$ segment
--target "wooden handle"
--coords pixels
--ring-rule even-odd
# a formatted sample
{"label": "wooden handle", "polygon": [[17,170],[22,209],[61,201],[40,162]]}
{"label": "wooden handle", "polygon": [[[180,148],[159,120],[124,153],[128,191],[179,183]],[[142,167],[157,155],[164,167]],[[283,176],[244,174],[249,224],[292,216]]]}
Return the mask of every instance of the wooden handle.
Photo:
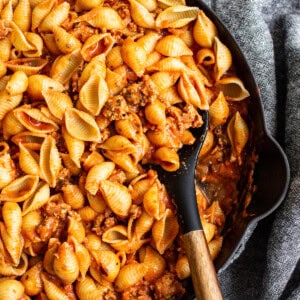
{"label": "wooden handle", "polygon": [[222,294],[217,277],[213,263],[210,256],[203,230],[197,230],[186,233],[182,236],[185,248],[186,253],[189,263],[195,293],[198,300],[218,300],[223,299]]}

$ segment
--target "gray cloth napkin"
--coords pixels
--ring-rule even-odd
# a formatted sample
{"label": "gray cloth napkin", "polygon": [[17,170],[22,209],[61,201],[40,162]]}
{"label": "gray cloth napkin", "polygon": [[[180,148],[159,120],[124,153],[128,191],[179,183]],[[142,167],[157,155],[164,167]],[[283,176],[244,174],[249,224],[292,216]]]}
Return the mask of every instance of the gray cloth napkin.
{"label": "gray cloth napkin", "polygon": [[219,274],[222,291],[225,299],[268,299],[272,300],[281,299],[300,299],[300,136],[300,0],[208,0],[204,2],[211,7],[237,40],[249,63],[261,92],[267,126],[271,133],[283,147],[289,159],[291,170],[291,183],[286,199],[276,212],[249,229],[248,236],[244,241],[243,251],[237,254],[235,259],[229,267]]}

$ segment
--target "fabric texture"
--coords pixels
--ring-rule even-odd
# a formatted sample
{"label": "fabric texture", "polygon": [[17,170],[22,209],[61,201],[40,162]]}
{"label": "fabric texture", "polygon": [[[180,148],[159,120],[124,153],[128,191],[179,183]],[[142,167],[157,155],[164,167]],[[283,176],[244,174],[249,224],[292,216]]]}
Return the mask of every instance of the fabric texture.
{"label": "fabric texture", "polygon": [[290,164],[291,172],[290,186],[286,198],[280,207],[271,215],[250,228],[245,238],[241,251],[235,255],[235,259],[230,266],[219,274],[219,278],[224,297],[224,299],[261,299],[265,300],[288,299],[300,299],[300,140],[300,0],[208,0],[204,3],[210,6],[236,39],[247,59],[261,92],[266,121],[268,129],[280,144],[286,153]]}

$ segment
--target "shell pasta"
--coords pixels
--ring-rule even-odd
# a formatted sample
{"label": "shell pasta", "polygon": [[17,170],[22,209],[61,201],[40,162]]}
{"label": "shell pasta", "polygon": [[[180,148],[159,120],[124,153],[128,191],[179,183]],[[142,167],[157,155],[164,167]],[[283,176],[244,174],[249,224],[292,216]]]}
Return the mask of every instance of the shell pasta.
{"label": "shell pasta", "polygon": [[248,139],[251,135],[247,110],[249,94],[241,79],[237,77],[231,53],[220,37],[214,24],[199,7],[188,7],[183,0],[69,0],[2,0],[0,4],[0,292],[0,298],[21,300],[36,299],[179,299],[185,292],[183,281],[191,275],[180,237],[180,228],[175,206],[155,170],[147,169],[146,164],[157,164],[167,171],[176,171],[180,165],[178,150],[184,146],[193,144],[195,139],[190,129],[202,127],[203,121],[199,110],[209,110],[210,127],[201,152],[197,172],[197,180],[222,187],[222,175],[231,180],[231,191],[225,189],[222,200],[212,197],[214,193],[197,188],[197,199],[205,234],[212,258],[216,258],[222,247],[222,228],[235,200],[229,196],[238,194],[237,185],[244,162]]}

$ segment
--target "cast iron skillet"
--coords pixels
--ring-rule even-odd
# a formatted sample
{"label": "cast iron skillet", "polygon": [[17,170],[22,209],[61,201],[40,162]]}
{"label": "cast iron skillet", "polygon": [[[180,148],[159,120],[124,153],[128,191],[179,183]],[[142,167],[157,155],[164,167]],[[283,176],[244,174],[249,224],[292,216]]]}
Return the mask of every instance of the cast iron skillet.
{"label": "cast iron skillet", "polygon": [[[261,98],[259,93],[259,89],[254,79],[253,75],[247,62],[237,43],[230,33],[210,8],[206,4],[201,1],[187,1],[188,6],[197,6],[204,11],[217,27],[220,38],[232,52],[233,62],[237,69],[237,76],[242,79],[251,96],[251,102],[249,106],[249,115],[254,128],[250,128],[253,137],[249,151],[256,152],[259,158],[254,171],[254,183],[257,189],[253,196],[252,200],[247,209],[248,217],[243,217],[242,212],[244,209],[243,188],[246,189],[245,183],[241,182],[241,195],[240,204],[235,213],[235,219],[234,223],[230,224],[230,216],[227,224],[224,229],[224,240],[221,252],[215,261],[215,266],[218,273],[227,268],[230,264],[234,255],[239,248],[246,232],[247,228],[252,224],[264,218],[273,212],[283,201],[287,192],[290,176],[289,166],[287,158],[281,147],[268,132],[266,127]],[[249,171],[250,166],[245,166],[245,172]],[[230,227],[230,231],[226,232],[226,226]]]}

